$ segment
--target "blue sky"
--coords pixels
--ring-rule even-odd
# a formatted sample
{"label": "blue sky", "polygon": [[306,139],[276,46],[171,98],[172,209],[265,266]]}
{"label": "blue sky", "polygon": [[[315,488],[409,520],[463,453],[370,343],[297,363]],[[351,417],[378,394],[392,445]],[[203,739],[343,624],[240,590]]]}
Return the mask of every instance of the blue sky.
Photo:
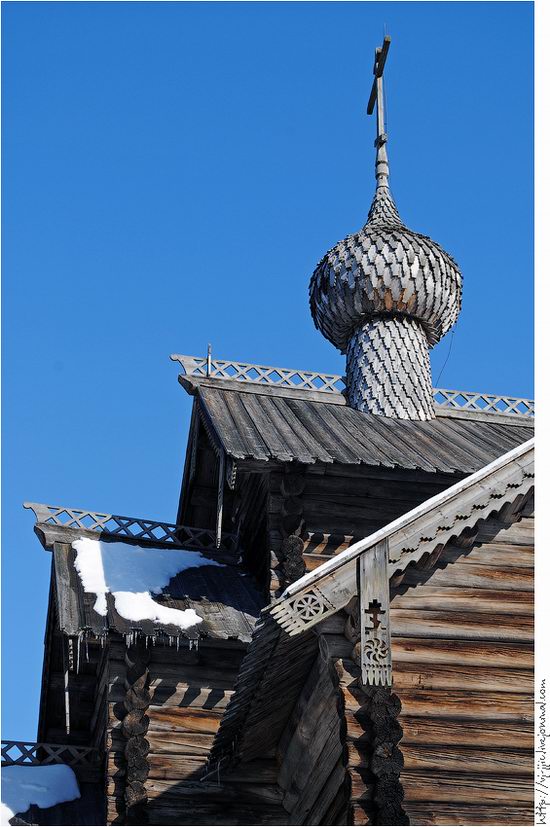
{"label": "blue sky", "polygon": [[[464,306],[439,386],[533,396],[533,170],[532,5],[528,3],[47,3],[3,3],[3,569],[3,738],[35,739],[50,560],[32,533],[33,517],[20,504],[28,500],[171,520],[175,518],[191,404],[179,385],[170,353],[204,354],[209,340],[217,357],[333,372],[344,371],[343,357],[313,328],[307,301],[308,278],[326,249],[364,224],[374,187],[374,120],[364,114],[372,77],[373,50],[387,31],[393,37],[386,72],[388,146],[393,194],[405,223],[436,240],[458,260],[464,276]],[[449,336],[432,353],[434,383],[449,351]]]}

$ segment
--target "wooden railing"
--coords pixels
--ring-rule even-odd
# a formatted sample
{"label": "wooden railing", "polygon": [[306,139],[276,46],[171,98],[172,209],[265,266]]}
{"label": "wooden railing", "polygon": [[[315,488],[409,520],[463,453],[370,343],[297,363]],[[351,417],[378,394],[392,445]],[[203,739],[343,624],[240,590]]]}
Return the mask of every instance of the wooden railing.
{"label": "wooden railing", "polygon": [[[24,502],[24,507],[34,511],[37,523],[46,529],[50,527],[72,530],[81,533],[91,533],[105,534],[161,546],[167,546],[208,551],[216,549],[216,541],[215,532],[207,529],[184,526],[169,523],[90,511],[82,509],[36,503]],[[239,544],[237,534],[221,533],[221,549],[233,553]]]}
{"label": "wooden railing", "polygon": [[99,764],[99,753],[97,749],[71,745],[63,745],[40,742],[27,742],[3,740],[1,744],[1,766],[21,766],[62,764],[74,767],[97,768]]}
{"label": "wooden railing", "polygon": [[[344,395],[346,386],[344,376],[233,361],[174,354],[170,358],[181,366],[185,376],[259,384],[299,390],[314,391],[333,395]],[[535,416],[534,401],[530,399],[477,392],[437,388],[433,388],[433,397],[436,408],[509,415],[526,418]]]}

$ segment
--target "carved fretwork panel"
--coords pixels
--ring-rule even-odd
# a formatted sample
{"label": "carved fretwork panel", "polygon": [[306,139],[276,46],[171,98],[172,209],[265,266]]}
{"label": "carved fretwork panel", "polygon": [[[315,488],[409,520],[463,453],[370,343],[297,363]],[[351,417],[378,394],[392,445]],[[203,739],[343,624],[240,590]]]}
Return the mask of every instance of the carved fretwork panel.
{"label": "carved fretwork panel", "polygon": [[384,540],[359,558],[359,610],[362,681],[364,685],[377,686],[392,686],[391,663],[390,613],[389,596],[389,586],[387,566],[388,544]]}

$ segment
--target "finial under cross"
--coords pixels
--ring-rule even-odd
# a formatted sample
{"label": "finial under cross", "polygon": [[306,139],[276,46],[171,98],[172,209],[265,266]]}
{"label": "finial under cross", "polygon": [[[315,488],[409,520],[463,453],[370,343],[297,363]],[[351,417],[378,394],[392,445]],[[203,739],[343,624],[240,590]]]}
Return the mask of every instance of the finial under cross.
{"label": "finial under cross", "polygon": [[373,69],[374,79],[367,107],[367,114],[373,114],[375,103],[377,107],[377,134],[375,145],[377,149],[376,164],[376,175],[378,186],[388,186],[389,167],[385,145],[387,140],[385,130],[383,86],[383,73],[391,39],[386,34],[382,46],[375,49],[375,56]]}

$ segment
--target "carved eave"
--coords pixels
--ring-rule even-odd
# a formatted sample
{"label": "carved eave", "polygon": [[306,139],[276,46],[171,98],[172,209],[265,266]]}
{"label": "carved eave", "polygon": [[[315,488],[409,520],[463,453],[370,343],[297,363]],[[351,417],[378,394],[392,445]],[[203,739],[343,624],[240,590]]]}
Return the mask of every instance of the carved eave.
{"label": "carved eave", "polygon": [[[353,545],[288,587],[269,611],[280,627],[290,636],[301,634],[345,607],[357,593],[367,603],[374,599],[383,604],[380,609],[385,612],[383,589],[379,587],[380,597],[367,593],[365,577],[380,578],[380,572],[385,568],[386,584],[401,573],[411,564],[438,555],[438,551],[447,543],[503,507],[523,500],[530,495],[534,485],[534,440],[529,440],[480,470],[404,515],[369,537]],[[388,550],[382,556],[379,552],[382,546]],[[389,645],[389,622],[386,640]],[[379,672],[377,682],[382,682]],[[362,584],[358,589],[358,578]]]}

